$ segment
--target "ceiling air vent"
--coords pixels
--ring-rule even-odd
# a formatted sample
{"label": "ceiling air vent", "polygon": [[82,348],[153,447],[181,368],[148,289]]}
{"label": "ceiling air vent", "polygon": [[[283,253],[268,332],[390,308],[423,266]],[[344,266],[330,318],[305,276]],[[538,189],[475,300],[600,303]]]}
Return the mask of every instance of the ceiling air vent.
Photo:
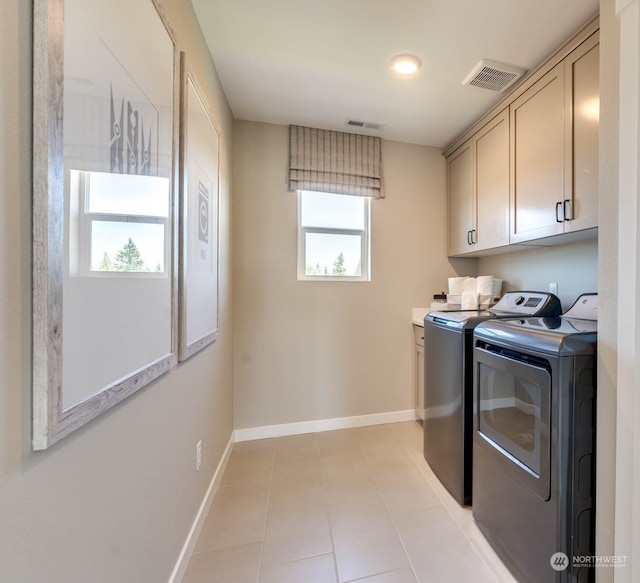
{"label": "ceiling air vent", "polygon": [[514,83],[524,74],[526,70],[514,67],[493,61],[482,59],[474,68],[464,80],[461,84],[469,85],[497,92],[502,92]]}
{"label": "ceiling air vent", "polygon": [[365,128],[379,131],[383,129],[384,124],[351,119],[347,118],[345,122],[345,125],[352,127]]}

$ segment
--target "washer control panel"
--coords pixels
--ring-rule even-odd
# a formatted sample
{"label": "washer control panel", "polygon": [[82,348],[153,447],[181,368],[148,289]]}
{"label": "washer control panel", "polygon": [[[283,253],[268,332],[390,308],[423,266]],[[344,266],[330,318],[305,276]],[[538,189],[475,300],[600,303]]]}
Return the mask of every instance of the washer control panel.
{"label": "washer control panel", "polygon": [[497,315],[506,314],[510,314],[528,316],[534,316],[551,317],[561,315],[561,305],[559,300],[555,295],[545,292],[515,291],[513,292],[506,292],[490,311]]}

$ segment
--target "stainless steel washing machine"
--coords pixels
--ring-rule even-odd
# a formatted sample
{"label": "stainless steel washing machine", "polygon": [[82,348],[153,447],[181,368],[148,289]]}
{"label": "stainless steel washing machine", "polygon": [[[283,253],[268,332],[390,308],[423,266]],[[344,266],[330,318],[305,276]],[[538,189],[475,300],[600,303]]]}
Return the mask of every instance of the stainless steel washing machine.
{"label": "stainless steel washing machine", "polygon": [[424,317],[425,384],[424,455],[431,468],[456,501],[462,505],[471,504],[472,488],[472,458],[473,360],[473,331],[478,324],[489,319],[534,316],[558,316],[561,312],[561,303],[555,295],[541,292],[518,291],[505,293],[498,303],[489,310],[448,312],[431,312]]}
{"label": "stainless steel washing machine", "polygon": [[531,583],[593,581],[595,498],[595,450],[597,294],[584,294],[566,314],[558,318],[534,318],[486,321],[474,329],[474,379],[473,516],[479,528],[518,581]]}

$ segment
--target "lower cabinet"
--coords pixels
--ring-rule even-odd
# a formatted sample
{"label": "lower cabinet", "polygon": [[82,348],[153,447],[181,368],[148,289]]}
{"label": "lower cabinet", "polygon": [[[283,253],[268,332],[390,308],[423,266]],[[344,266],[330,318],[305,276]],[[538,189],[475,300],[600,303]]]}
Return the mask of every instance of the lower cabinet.
{"label": "lower cabinet", "polygon": [[424,392],[424,328],[414,324],[415,345],[414,356],[414,376],[415,398],[415,409],[417,418],[424,420],[425,415]]}

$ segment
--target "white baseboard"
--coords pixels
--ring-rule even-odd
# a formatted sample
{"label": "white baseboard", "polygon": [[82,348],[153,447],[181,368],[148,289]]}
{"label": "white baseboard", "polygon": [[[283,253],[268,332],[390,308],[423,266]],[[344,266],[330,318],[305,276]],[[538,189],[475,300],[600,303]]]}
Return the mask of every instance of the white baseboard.
{"label": "white baseboard", "polygon": [[233,449],[234,441],[235,443],[233,432],[214,474],[194,521],[170,578],[168,583],[181,583],[186,572],[190,559],[207,516],[214,496],[217,490]]}
{"label": "white baseboard", "polygon": [[415,420],[416,416],[415,409],[367,415],[299,422],[240,429],[234,431],[234,442],[240,442],[259,439],[333,430],[396,422]]}

